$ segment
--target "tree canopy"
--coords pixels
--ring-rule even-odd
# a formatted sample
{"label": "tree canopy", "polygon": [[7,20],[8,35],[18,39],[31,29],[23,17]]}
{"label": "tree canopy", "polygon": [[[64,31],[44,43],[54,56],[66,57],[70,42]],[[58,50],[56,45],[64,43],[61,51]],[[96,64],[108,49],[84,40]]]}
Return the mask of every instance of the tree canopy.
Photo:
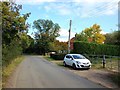
{"label": "tree canopy", "polygon": [[105,44],[118,45],[120,44],[120,31],[113,31],[115,32],[105,34],[106,40],[105,39]]}
{"label": "tree canopy", "polygon": [[83,41],[97,43],[102,44],[104,42],[105,38],[105,37],[102,33],[101,35],[102,28],[101,30],[100,25],[94,24],[92,27],[88,28],[87,28],[80,33],[81,34],[76,34],[75,36],[75,40],[79,41]]}
{"label": "tree canopy", "polygon": [[25,13],[27,14],[20,15],[20,10],[22,9],[22,5],[17,5],[16,3],[12,2],[3,2],[5,1],[1,2],[0,3],[2,7],[0,7],[1,9],[0,13],[2,16],[2,23],[0,23],[2,27],[2,59],[3,65],[6,65],[10,63],[12,59],[18,56],[22,53],[23,48],[21,44],[22,43],[24,39],[23,36],[25,36],[25,33],[26,35],[28,30],[29,24],[26,23],[27,18],[29,17],[30,13]]}
{"label": "tree canopy", "polygon": [[35,20],[33,23],[33,28],[38,30],[37,31],[35,34],[36,44],[36,45],[40,51],[38,52],[44,54],[47,52],[50,51],[50,44],[48,43],[53,42],[57,39],[55,38],[59,36],[59,34],[60,26],[56,23],[54,23],[50,20],[38,19],[40,20]]}
{"label": "tree canopy", "polygon": [[2,4],[2,13],[1,11],[2,15],[2,43],[5,44],[10,44],[10,42],[14,39],[19,37],[19,32],[27,32],[28,24],[25,23],[27,18],[28,16],[29,18],[30,13],[25,14],[22,16],[20,16],[20,14],[19,10],[23,8],[22,7],[21,5],[18,5],[12,2],[1,2]]}
{"label": "tree canopy", "polygon": [[53,41],[55,42],[51,42],[49,43],[50,51],[54,51],[58,53],[67,53],[67,48],[68,50],[67,46],[68,48],[67,42],[61,42],[58,40]]}

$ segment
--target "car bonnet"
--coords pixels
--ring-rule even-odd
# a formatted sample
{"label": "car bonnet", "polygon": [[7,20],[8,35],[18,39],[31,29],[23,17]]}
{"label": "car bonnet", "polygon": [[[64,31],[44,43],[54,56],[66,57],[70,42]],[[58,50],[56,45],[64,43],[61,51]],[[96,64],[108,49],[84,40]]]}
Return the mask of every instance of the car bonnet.
{"label": "car bonnet", "polygon": [[91,62],[87,59],[75,59],[73,60],[78,61],[84,63]]}

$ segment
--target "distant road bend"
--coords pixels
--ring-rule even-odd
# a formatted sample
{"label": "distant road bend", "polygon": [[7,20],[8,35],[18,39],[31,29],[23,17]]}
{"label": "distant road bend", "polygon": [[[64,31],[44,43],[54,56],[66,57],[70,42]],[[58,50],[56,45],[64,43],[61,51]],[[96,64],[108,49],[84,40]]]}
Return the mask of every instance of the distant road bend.
{"label": "distant road bend", "polygon": [[40,56],[31,56],[27,55],[29,56],[25,56],[25,60],[23,60],[23,61],[17,68],[13,74],[8,82],[9,83],[5,86],[8,88],[104,88],[104,87],[98,84],[92,82],[86,79],[74,74],[74,73],[68,71],[46,60]]}

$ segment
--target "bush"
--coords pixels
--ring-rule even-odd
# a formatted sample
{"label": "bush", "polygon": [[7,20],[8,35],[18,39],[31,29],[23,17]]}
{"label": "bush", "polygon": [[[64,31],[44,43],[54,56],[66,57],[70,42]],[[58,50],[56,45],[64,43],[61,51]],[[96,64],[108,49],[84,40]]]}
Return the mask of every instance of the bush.
{"label": "bush", "polygon": [[84,42],[77,41],[79,42],[74,42],[74,47],[73,52],[76,53],[87,54],[91,54],[94,55],[92,54],[99,55],[110,55],[119,56],[119,47],[115,45],[111,45],[101,44],[92,43]]}
{"label": "bush", "polygon": [[50,54],[50,57],[56,60],[63,60],[65,55],[67,54]]}
{"label": "bush", "polygon": [[13,42],[8,45],[3,45],[2,48],[2,65],[5,66],[9,65],[13,59],[15,59],[17,57],[22,54],[22,49],[18,43],[19,42],[13,41],[11,41]]}

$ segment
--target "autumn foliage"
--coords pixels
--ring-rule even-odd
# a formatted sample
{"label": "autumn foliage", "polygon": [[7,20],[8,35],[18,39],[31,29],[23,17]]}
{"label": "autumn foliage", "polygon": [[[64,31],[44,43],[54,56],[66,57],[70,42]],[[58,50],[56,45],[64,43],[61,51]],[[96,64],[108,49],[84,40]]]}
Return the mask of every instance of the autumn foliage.
{"label": "autumn foliage", "polygon": [[76,42],[77,41],[81,41],[90,42],[97,43],[101,44],[104,43],[105,37],[102,33],[101,35],[102,28],[101,30],[100,25],[94,24],[92,27],[88,28],[87,28],[80,33],[81,34],[76,34],[75,37]]}

